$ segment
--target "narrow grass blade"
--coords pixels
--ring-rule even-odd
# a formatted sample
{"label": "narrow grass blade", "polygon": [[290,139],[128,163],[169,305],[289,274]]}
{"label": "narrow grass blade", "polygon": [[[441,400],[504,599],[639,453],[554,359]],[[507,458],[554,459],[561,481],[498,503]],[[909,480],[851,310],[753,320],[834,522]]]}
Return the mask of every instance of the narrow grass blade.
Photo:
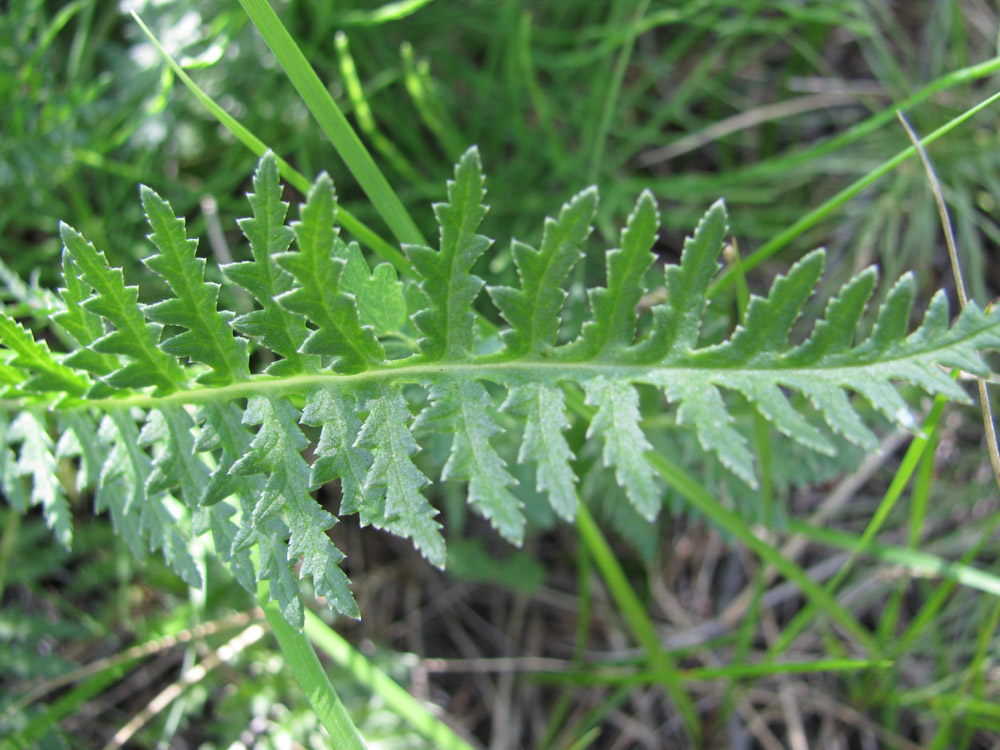
{"label": "narrow grass blade", "polygon": [[785,557],[774,547],[758,537],[747,523],[733,511],[725,507],[701,487],[699,483],[668,458],[660,453],[647,452],[647,458],[667,484],[682,494],[691,505],[718,525],[723,530],[742,542],[764,562],[773,566],[789,580],[799,586],[803,593],[855,638],[866,651],[872,654],[879,653],[878,643],[871,633],[827,591],[811,579],[801,567]]}
{"label": "narrow grass blade", "polygon": [[[734,663],[717,667],[704,667],[679,670],[681,679],[689,682],[742,679],[757,679],[778,675],[848,672],[889,668],[894,663],[890,660],[827,659],[796,662],[772,663]],[[607,685],[631,687],[654,684],[663,680],[665,676],[663,672],[656,670],[631,671],[599,670],[542,673],[534,677],[542,682],[554,682],[588,686]]]}
{"label": "narrow grass blade", "polygon": [[324,132],[329,138],[346,165],[398,241],[402,243],[425,245],[425,241],[415,223],[326,88],[294,40],[266,0],[239,0],[242,6],[257,28]]}
{"label": "narrow grass blade", "polygon": [[[850,548],[851,556],[832,579],[826,584],[825,589],[832,595],[851,569],[858,556],[870,548],[876,535],[881,529],[917,467],[923,454],[930,442],[932,433],[940,419],[946,400],[938,394],[930,412],[924,421],[921,433],[913,439],[880,503],[855,546]],[[789,647],[816,615],[816,608],[813,603],[799,611],[769,650],[769,659],[774,659]]]}
{"label": "narrow grass blade", "polygon": [[[781,232],[743,259],[743,271],[750,271],[828,216],[849,200],[890,172],[911,157],[917,155],[917,147],[909,146],[845,188]],[[1000,99],[999,91],[951,120],[921,139],[920,144],[925,146],[939,139],[981,111]],[[714,296],[736,282],[735,274],[728,268],[709,288],[709,295]]]}
{"label": "narrow grass blade", "polygon": [[304,634],[318,647],[343,669],[349,672],[357,683],[370,690],[384,701],[385,705],[440,750],[475,750],[474,746],[462,739],[446,724],[431,713],[422,703],[412,696],[389,676],[373,665],[369,659],[355,649],[347,641],[312,612],[307,610],[305,617]]}
{"label": "narrow grass blade", "polygon": [[[916,575],[923,576],[938,576],[1000,598],[1000,577],[987,571],[959,562],[952,562],[930,553],[908,548],[870,543],[865,548],[866,553],[879,560],[888,564],[901,566]],[[789,530],[821,543],[852,551],[862,548],[862,537],[833,529],[819,528],[800,522],[790,521]]]}
{"label": "narrow grass blade", "polygon": [[317,716],[330,735],[332,746],[340,750],[365,750],[366,746],[332,685],[308,639],[289,624],[275,601],[269,600],[267,582],[261,582],[258,587],[258,601],[285,657],[286,665],[301,686]]}
{"label": "narrow grass blade", "polygon": [[[162,46],[159,41],[133,9],[132,16],[175,74],[185,85],[202,105],[247,148],[260,157],[268,150],[268,146],[228,113],[201,89],[179,64]],[[341,205],[337,216],[339,224],[363,244],[394,265],[400,272],[412,274],[412,270],[407,260],[400,250],[380,237],[376,232],[358,220]],[[311,181],[278,156],[279,170],[284,179],[303,195],[307,194],[311,187]]]}
{"label": "narrow grass blade", "polygon": [[680,674],[673,658],[661,645],[655,626],[646,609],[629,583],[628,578],[586,506],[580,501],[577,512],[577,527],[581,537],[617,604],[641,646],[645,649],[647,657],[683,716],[686,728],[697,744],[700,738],[700,723],[693,701],[681,684]]}

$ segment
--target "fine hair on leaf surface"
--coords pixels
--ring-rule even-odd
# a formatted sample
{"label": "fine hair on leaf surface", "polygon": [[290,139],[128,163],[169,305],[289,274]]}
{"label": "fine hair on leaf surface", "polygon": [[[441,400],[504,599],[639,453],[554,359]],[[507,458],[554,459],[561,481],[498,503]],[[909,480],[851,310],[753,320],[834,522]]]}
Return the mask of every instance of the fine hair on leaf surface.
{"label": "fine hair on leaf surface", "polygon": [[[76,464],[78,488],[92,487],[96,509],[109,511],[116,530],[137,556],[158,549],[186,583],[199,586],[202,572],[188,550],[191,535],[206,534],[241,584],[251,590],[264,578],[288,622],[301,629],[304,614],[296,576],[307,577],[335,611],[360,617],[329,530],[344,515],[357,513],[361,522],[406,538],[436,567],[447,564],[446,540],[429,488],[440,478],[465,483],[468,504],[512,544],[521,545],[528,528],[515,463],[531,465],[537,490],[567,522],[575,517],[581,482],[570,440],[570,392],[593,410],[585,435],[622,492],[613,500],[650,522],[660,514],[665,494],[646,455],[652,445],[642,423],[639,388],[657,390],[675,420],[738,481],[752,488],[758,485],[756,461],[733,404],[749,404],[788,439],[809,451],[830,455],[843,439],[869,450],[877,443],[864,402],[895,425],[914,426],[901,383],[965,403],[968,397],[946,368],[988,376],[980,351],[1000,348],[1000,313],[969,304],[953,322],[943,291],[932,298],[918,327],[910,329],[915,287],[910,275],[897,280],[876,312],[870,335],[857,334],[879,280],[870,268],[843,285],[802,341],[789,339],[824,270],[824,251],[809,252],[748,304],[744,321],[722,342],[702,343],[703,325],[729,222],[723,202],[712,204],[685,243],[678,264],[655,270],[660,211],[652,192],[641,192],[605,262],[604,282],[587,291],[585,320],[575,338],[559,343],[569,278],[583,256],[599,201],[597,188],[581,190],[545,221],[538,248],[515,239],[510,243],[517,285],[492,285],[472,272],[494,241],[479,232],[487,215],[486,184],[477,149],[461,156],[443,202],[433,207],[440,229],[436,246],[403,246],[418,276],[408,288],[385,262],[372,268],[356,243],[340,236],[334,182],[322,174],[297,210],[283,202],[276,158],[268,152],[259,163],[248,198],[251,216],[239,220],[251,259],[222,266],[221,279],[247,292],[255,307],[240,314],[219,309],[220,289],[171,206],[149,187],[140,190],[154,248],[144,264],[164,280],[170,296],[142,306],[138,289],[76,230],[63,224],[63,282],[49,315],[57,335],[45,338],[0,310],[3,456],[0,483],[15,508],[41,507],[58,541],[71,545],[70,511],[54,465],[65,458]],[[451,441],[448,456],[430,474],[421,452],[434,432]],[[341,489],[339,509],[323,508],[312,493],[335,480]],[[647,285],[666,289],[663,301],[644,311]],[[501,322],[495,333],[477,317]]]}

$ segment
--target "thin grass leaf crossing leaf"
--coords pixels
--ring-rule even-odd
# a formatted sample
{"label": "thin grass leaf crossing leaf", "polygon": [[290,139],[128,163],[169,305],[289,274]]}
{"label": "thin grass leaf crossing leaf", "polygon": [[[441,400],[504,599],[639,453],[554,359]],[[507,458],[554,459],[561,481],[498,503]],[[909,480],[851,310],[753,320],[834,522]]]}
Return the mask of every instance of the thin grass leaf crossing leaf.
{"label": "thin grass leaf crossing leaf", "polygon": [[478,150],[472,146],[462,157],[455,169],[454,179],[449,181],[447,187],[448,202],[434,205],[434,212],[440,227],[440,248],[437,252],[428,247],[409,245],[405,249],[422,280],[421,287],[431,306],[413,315],[414,322],[426,336],[419,341],[421,350],[428,360],[460,360],[470,356],[473,346],[473,302],[485,283],[471,272],[473,264],[491,244],[491,240],[475,232],[488,211],[482,202],[485,194],[483,173]]}
{"label": "thin grass leaf crossing leaf", "polygon": [[150,188],[141,185],[142,202],[151,231],[149,238],[161,252],[144,260],[145,265],[162,277],[177,297],[146,306],[143,311],[147,318],[161,324],[178,326],[188,330],[161,341],[160,348],[165,352],[208,365],[212,371],[199,376],[196,381],[208,385],[223,385],[249,377],[246,340],[235,336],[229,324],[233,313],[220,313],[217,307],[219,285],[204,281],[205,260],[196,256],[197,240],[187,239],[184,220],[176,217],[170,205]]}
{"label": "thin grass leaf crossing leaf", "polygon": [[353,297],[338,288],[344,264],[335,246],[342,243],[335,225],[336,199],[332,180],[325,173],[318,178],[301,209],[301,220],[293,225],[299,251],[280,253],[273,257],[280,267],[292,275],[299,284],[278,298],[281,305],[293,312],[303,315],[317,326],[301,347],[300,352],[333,357],[334,368],[342,372],[356,372],[365,370],[384,362],[385,355],[371,328],[361,324]]}

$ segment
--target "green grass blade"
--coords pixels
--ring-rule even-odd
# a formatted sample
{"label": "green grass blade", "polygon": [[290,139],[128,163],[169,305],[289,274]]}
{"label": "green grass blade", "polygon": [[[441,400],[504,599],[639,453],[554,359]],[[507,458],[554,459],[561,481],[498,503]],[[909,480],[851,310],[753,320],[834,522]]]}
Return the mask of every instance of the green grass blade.
{"label": "green grass blade", "polygon": [[[808,213],[743,259],[743,271],[749,271],[785,247],[795,239],[827,217],[845,203],[917,153],[916,146],[909,146],[875,168]],[[923,138],[919,143],[924,147],[939,139],[981,111],[1000,99],[999,91],[946,123]],[[732,269],[727,269],[709,288],[709,295],[713,296],[735,283],[736,279]]]}
{"label": "green grass blade", "polygon": [[[935,398],[934,404],[923,424],[921,433],[913,439],[880,503],[861,536],[856,547],[851,548],[851,555],[837,573],[826,585],[826,590],[833,594],[852,568],[858,556],[870,547],[918,466],[921,458],[930,443],[932,434],[941,416],[946,400],[940,395]],[[800,611],[783,631],[781,635],[769,650],[769,658],[773,659],[789,647],[817,613],[815,606],[811,604]]]}
{"label": "green grass blade", "polygon": [[403,19],[417,12],[425,6],[431,4],[435,0],[397,0],[370,10],[354,10],[345,12],[338,20],[343,26],[375,26]]}
{"label": "green grass blade", "polygon": [[700,737],[700,724],[697,712],[691,698],[683,688],[677,666],[671,655],[662,648],[656,628],[646,609],[629,583],[624,571],[585,504],[578,502],[577,527],[581,537],[617,604],[639,643],[646,651],[647,657],[683,716],[686,728],[696,743]]}
{"label": "green grass blade", "polygon": [[[268,146],[228,113],[201,89],[180,65],[162,46],[159,41],[133,9],[132,16],[175,74],[202,105],[248,149],[260,157],[268,150]],[[412,268],[402,252],[348,212],[341,205],[338,209],[338,220],[342,227],[349,232],[363,244],[391,263],[401,272],[412,274]],[[307,194],[311,187],[311,181],[278,156],[279,170],[284,179],[303,195]]]}
{"label": "green grass blade", "polygon": [[343,669],[350,673],[356,682],[370,690],[384,701],[385,705],[411,726],[418,733],[430,741],[441,750],[474,750],[474,747],[460,737],[446,724],[436,717],[421,703],[384,672],[376,667],[361,653],[311,611],[306,611],[304,633],[313,643]]}
{"label": "green grass blade", "polygon": [[603,160],[606,141],[621,93],[622,86],[638,34],[638,27],[649,6],[649,0],[640,0],[629,25],[628,30],[613,69],[601,108],[600,116],[591,146],[591,150],[587,181],[591,183],[596,182]]}
{"label": "green grass blade", "polygon": [[399,242],[411,244],[427,244],[422,235],[399,198],[388,182],[299,47],[266,0],[239,0],[242,6],[257,28],[324,132],[350,171]]}
{"label": "green grass blade", "polygon": [[722,505],[693,478],[667,457],[659,453],[650,451],[646,454],[649,461],[667,484],[682,494],[691,505],[718,525],[723,530],[742,542],[764,562],[775,567],[780,573],[800,587],[803,593],[855,638],[870,654],[877,654],[879,650],[878,643],[869,631],[828,592],[810,578],[796,563],[786,558],[774,547],[758,537],[751,528],[738,514]]}
{"label": "green grass blade", "polygon": [[1000,576],[961,562],[952,562],[930,553],[904,547],[884,545],[873,543],[863,546],[863,538],[852,534],[833,529],[818,528],[801,522],[789,521],[789,530],[821,543],[852,551],[864,548],[869,555],[888,564],[900,566],[918,575],[927,576],[938,576],[1000,598]]}
{"label": "green grass blade", "polygon": [[726,173],[726,179],[740,181],[763,177],[778,176],[856,142],[865,136],[875,132],[886,124],[896,122],[896,110],[906,111],[927,100],[934,94],[960,84],[975,81],[988,76],[1000,70],[1000,56],[978,64],[953,71],[938,78],[899,102],[894,103],[852,126],[843,132],[815,145],[784,156],[780,156],[745,166]]}
{"label": "green grass blade", "polygon": [[[743,679],[757,679],[778,675],[784,675],[847,672],[889,668],[894,663],[889,660],[822,659],[816,660],[776,663],[734,663],[716,667],[703,667],[679,670],[682,680],[690,682]],[[654,684],[664,679],[665,674],[658,670],[645,670],[637,672],[629,672],[622,670],[585,671],[541,673],[535,677],[542,682],[556,682],[584,686],[610,685],[631,687]]]}
{"label": "green grass blade", "polygon": [[365,750],[366,746],[332,685],[307,637],[288,624],[276,601],[269,601],[267,582],[261,582],[258,586],[258,597],[259,603],[285,657],[286,665],[306,694],[318,718],[330,735],[332,746],[340,750]]}

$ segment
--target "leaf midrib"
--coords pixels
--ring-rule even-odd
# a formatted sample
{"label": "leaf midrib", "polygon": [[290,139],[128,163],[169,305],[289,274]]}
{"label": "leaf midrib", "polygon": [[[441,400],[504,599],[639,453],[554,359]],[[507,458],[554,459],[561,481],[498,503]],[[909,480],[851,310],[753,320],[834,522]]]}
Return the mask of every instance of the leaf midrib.
{"label": "leaf midrib", "polygon": [[[320,386],[356,387],[374,381],[430,383],[441,377],[459,377],[513,384],[521,380],[551,383],[562,381],[580,382],[597,376],[641,382],[656,373],[671,372],[684,376],[705,378],[706,374],[740,377],[761,376],[769,379],[778,376],[828,379],[831,374],[841,372],[892,370],[901,362],[923,359],[937,351],[955,348],[963,341],[982,335],[988,328],[979,328],[968,336],[935,349],[927,349],[874,362],[788,368],[776,367],[705,367],[665,364],[623,364],[604,361],[576,362],[572,363],[531,359],[519,359],[496,362],[458,361],[452,362],[388,363],[381,368],[346,374],[329,371],[309,372],[283,377],[256,375],[247,380],[216,387],[196,387],[175,391],[159,397],[141,393],[118,397],[63,402],[59,407],[64,410],[81,409],[115,410],[132,407],[153,408],[167,404],[202,404],[261,395],[304,395],[309,388]],[[17,410],[23,408],[23,402],[0,399],[0,410]],[[897,378],[891,371],[881,377]],[[1000,327],[999,321],[989,328]]]}

